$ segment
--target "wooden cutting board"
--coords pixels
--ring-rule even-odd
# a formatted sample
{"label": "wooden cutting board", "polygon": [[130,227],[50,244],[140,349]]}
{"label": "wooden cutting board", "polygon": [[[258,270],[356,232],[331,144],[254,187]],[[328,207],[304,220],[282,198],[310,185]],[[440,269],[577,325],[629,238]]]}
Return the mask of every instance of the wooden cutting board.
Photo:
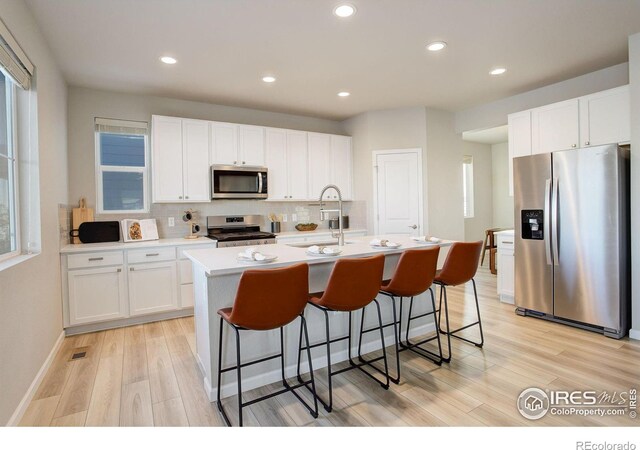
{"label": "wooden cutting board", "polygon": [[[73,208],[72,215],[72,229],[77,230],[82,223],[87,222],[94,222],[94,210],[91,208],[86,208],[86,203],[84,198],[81,198],[79,204],[79,208]],[[80,244],[81,242],[78,236],[71,239],[74,244]]]}

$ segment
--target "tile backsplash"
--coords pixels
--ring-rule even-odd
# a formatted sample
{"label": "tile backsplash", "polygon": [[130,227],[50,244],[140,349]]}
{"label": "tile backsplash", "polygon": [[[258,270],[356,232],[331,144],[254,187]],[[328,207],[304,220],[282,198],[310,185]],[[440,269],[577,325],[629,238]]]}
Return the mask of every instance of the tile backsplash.
{"label": "tile backsplash", "polygon": [[[269,231],[270,227],[268,216],[271,212],[277,215],[287,214],[289,220],[281,224],[281,232],[294,231],[296,222],[291,220],[291,215],[296,213],[296,208],[301,206],[309,210],[310,221],[320,224],[318,229],[328,229],[328,221],[320,221],[319,203],[299,202],[269,202],[258,200],[216,200],[209,203],[175,204],[152,204],[149,213],[145,214],[118,215],[110,214],[95,214],[95,220],[99,221],[155,218],[157,223],[160,238],[171,238],[182,237],[188,234],[188,226],[182,219],[184,212],[189,209],[195,210],[196,223],[200,223],[202,235],[206,234],[206,215],[258,215],[263,216],[262,230]],[[350,229],[364,229],[367,225],[366,214],[366,201],[350,201],[343,204],[344,215],[350,215]],[[65,245],[70,242],[69,235],[71,228],[71,213],[74,206],[59,204],[59,215],[60,245]],[[169,227],[168,223],[170,217],[174,217],[175,227]],[[333,208],[334,204],[328,202],[329,207]]]}

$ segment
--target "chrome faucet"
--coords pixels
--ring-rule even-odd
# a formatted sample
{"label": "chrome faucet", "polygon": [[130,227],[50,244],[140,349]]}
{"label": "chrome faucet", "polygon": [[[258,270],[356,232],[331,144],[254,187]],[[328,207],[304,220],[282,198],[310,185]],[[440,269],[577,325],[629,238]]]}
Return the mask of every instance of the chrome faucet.
{"label": "chrome faucet", "polygon": [[[319,200],[320,204],[320,220],[325,220],[326,214],[331,212],[335,212],[339,213],[339,229],[337,237],[332,230],[332,238],[338,238],[338,244],[340,247],[344,246],[343,212],[342,198],[340,189],[336,185],[330,184],[325,186],[322,190],[320,194]],[[337,192],[338,196],[338,209],[323,209],[323,194],[329,189],[333,189]]]}

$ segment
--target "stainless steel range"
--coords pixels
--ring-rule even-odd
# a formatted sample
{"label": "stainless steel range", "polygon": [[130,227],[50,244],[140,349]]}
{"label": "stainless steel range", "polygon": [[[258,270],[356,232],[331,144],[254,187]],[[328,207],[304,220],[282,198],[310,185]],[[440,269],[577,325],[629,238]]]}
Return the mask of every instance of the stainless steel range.
{"label": "stainless steel range", "polygon": [[207,216],[207,237],[218,241],[217,248],[227,247],[260,245],[276,243],[275,235],[272,233],[260,231],[260,225],[262,221],[262,217],[257,215],[250,215],[246,216]]}

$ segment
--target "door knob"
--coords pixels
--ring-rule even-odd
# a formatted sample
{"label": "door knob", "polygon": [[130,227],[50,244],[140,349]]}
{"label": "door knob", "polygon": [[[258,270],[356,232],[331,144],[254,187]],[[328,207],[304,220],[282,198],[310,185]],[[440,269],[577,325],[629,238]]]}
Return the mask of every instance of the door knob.
{"label": "door knob", "polygon": [[409,226],[409,228],[411,228],[415,230],[416,228],[417,230],[417,225],[414,224],[414,225]]}

